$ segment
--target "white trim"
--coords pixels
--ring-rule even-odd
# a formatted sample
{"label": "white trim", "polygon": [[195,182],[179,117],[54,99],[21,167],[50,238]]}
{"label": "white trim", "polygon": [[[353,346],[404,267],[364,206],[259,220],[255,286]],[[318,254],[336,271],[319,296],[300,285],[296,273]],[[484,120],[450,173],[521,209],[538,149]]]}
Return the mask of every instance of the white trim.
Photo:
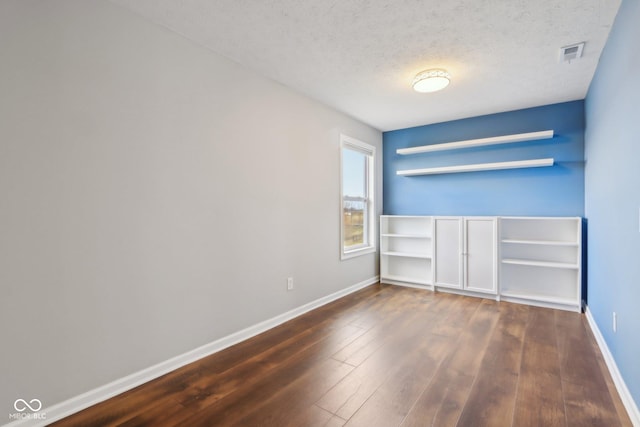
{"label": "white trim", "polygon": [[421,284],[415,281],[409,282],[383,278],[381,281],[382,284],[387,284],[397,286],[412,288],[425,290],[430,291],[434,291],[433,285],[429,283],[425,283]]}
{"label": "white trim", "polygon": [[559,298],[540,296],[528,294],[516,295],[518,294],[510,294],[507,292],[501,292],[499,296],[502,301],[532,306],[575,312],[580,313],[581,311],[581,307],[578,303],[571,301],[564,302]]}
{"label": "white trim", "polygon": [[405,155],[436,151],[457,149],[481,146],[521,142],[553,138],[554,132],[553,130],[542,131],[525,133],[492,137],[468,140],[422,146],[398,149],[396,150],[396,154]]}
{"label": "white trim", "polygon": [[341,257],[341,260],[345,260],[363,255],[376,252],[376,248],[371,246],[361,246],[356,249],[352,249],[347,251],[344,251]]}
{"label": "white trim", "polygon": [[341,146],[347,146],[351,149],[359,152],[366,155],[375,155],[376,150],[375,146],[351,137],[345,134],[341,134]]}
{"label": "white trim", "polygon": [[495,293],[472,291],[466,289],[454,288],[444,286],[440,286],[436,285],[434,288],[434,292],[448,293],[453,294],[464,296],[469,296],[481,298],[486,299],[493,299],[499,301],[501,296]]}
{"label": "white trim", "polygon": [[478,164],[472,164],[438,167],[421,169],[405,170],[399,170],[395,173],[400,176],[407,176],[426,175],[437,174],[458,173],[497,170],[527,168],[554,166],[554,158],[546,158],[544,159],[539,159],[501,162]]}
{"label": "white trim", "polygon": [[[375,252],[377,247],[375,220],[375,187],[376,175],[375,171],[376,155],[376,147],[364,142],[343,134],[340,134],[340,200],[339,204],[340,228],[339,234],[340,238],[340,259],[344,260]],[[366,203],[367,215],[365,219],[365,227],[366,243],[350,249],[345,248],[344,243],[344,213],[343,211],[345,199],[343,181],[343,156],[345,148],[359,152],[367,156],[368,160],[366,164],[366,189],[367,197],[362,200]]]}
{"label": "white trim", "polygon": [[605,340],[598,327],[588,306],[586,306],[585,314],[598,345],[601,351],[606,364],[611,375],[617,390],[634,427],[640,427],[640,412],[631,394],[628,389],[624,380],[611,353]]}
{"label": "white trim", "polygon": [[43,426],[66,417],[159,377],[165,374],[255,336],[281,324],[379,281],[379,276],[376,276],[316,300],[217,340],[117,380],[52,406],[43,408],[38,413],[47,415],[45,420],[22,419],[4,425],[4,427],[28,427]]}

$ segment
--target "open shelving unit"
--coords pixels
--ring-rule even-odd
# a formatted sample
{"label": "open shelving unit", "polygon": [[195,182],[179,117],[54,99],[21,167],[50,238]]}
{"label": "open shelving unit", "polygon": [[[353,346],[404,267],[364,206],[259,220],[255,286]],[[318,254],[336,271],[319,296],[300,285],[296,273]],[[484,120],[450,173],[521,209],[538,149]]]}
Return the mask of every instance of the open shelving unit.
{"label": "open shelving unit", "polygon": [[[396,153],[400,155],[409,155],[436,151],[451,150],[483,146],[499,145],[504,144],[547,139],[553,138],[554,134],[554,130],[543,130],[545,131],[532,132],[476,139],[412,147],[397,149]],[[554,166],[554,158],[538,159],[522,160],[499,162],[476,164],[469,164],[395,171],[398,176],[411,176],[456,173],[525,168],[542,167]]]}
{"label": "open shelving unit", "polygon": [[581,218],[523,217],[501,217],[499,230],[500,253],[500,294],[503,299],[512,301],[577,311],[581,311],[581,248],[582,226]]}
{"label": "open shelving unit", "polygon": [[433,255],[433,226],[431,217],[423,216],[380,216],[380,225],[381,267],[381,282],[409,286],[423,286],[432,287],[433,281],[432,259]]}
{"label": "open shelving unit", "polygon": [[384,215],[380,217],[380,276],[383,283],[417,287],[487,297],[491,295],[500,300],[580,312],[582,307],[582,219],[578,217],[461,217]]}

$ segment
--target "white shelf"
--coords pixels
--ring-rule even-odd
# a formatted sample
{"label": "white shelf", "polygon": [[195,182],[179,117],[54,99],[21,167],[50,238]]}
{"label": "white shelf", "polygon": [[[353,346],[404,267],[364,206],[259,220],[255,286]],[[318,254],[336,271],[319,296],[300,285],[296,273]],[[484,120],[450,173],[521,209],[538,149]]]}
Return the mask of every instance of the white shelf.
{"label": "white shelf", "polygon": [[581,217],[552,216],[543,216],[537,217],[533,216],[531,217],[523,216],[502,216],[501,219],[504,220],[528,221],[534,220],[537,221],[555,222],[560,221],[570,221],[581,220]]}
{"label": "white shelf", "polygon": [[546,131],[533,132],[493,137],[476,139],[460,141],[407,148],[397,149],[395,153],[402,155],[407,155],[427,152],[458,149],[489,145],[494,145],[546,139],[553,138],[554,130],[544,130]]}
{"label": "white shelf", "polygon": [[493,170],[514,169],[523,168],[544,167],[553,166],[554,162],[554,158],[544,158],[546,159],[541,159],[501,162],[493,163],[475,164],[451,166],[408,170],[400,170],[395,173],[401,176],[410,176],[440,174],[485,171]]}
{"label": "white shelf", "polygon": [[420,259],[430,259],[433,257],[431,256],[426,254],[414,253],[398,252],[388,251],[386,252],[382,252],[381,255],[391,256],[398,257],[419,258]]}
{"label": "white shelf", "polygon": [[539,245],[554,246],[563,246],[576,247],[579,245],[575,242],[554,241],[548,240],[531,240],[509,239],[503,239],[500,243],[517,244]]}
{"label": "white shelf", "polygon": [[411,219],[424,220],[429,218],[429,217],[422,215],[382,215],[379,217],[393,220],[400,219]]}
{"label": "white shelf", "polygon": [[576,269],[580,268],[575,264],[555,262],[541,261],[528,260],[520,259],[503,259],[501,263],[507,264],[520,265],[542,267],[556,268],[569,269]]}
{"label": "white shelf", "polygon": [[430,235],[422,234],[401,234],[389,233],[385,233],[380,235],[382,236],[380,237],[401,238],[411,238],[424,239],[428,239],[432,237]]}

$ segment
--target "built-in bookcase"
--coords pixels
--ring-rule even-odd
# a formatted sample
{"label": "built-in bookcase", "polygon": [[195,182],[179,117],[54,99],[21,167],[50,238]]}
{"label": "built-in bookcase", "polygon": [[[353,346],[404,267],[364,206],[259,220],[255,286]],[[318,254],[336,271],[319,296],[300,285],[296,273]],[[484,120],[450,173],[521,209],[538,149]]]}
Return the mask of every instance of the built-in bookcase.
{"label": "built-in bookcase", "polygon": [[[496,217],[381,216],[380,223],[381,269],[381,282],[443,290],[454,288],[464,291],[494,294],[497,299],[575,311],[581,311],[581,261],[582,219],[574,217],[499,217],[498,231],[495,227]],[[496,234],[499,245],[498,289],[495,285],[495,248]],[[449,228],[457,232],[444,232]],[[437,283],[433,276],[438,276]]]}
{"label": "built-in bookcase", "polygon": [[576,311],[581,311],[581,247],[582,225],[581,218],[511,217],[501,217],[499,226],[500,242],[500,294],[502,299]]}
{"label": "built-in bookcase", "polygon": [[431,217],[423,216],[381,216],[380,222],[381,282],[406,285],[415,285],[431,287],[433,283],[433,223]]}
{"label": "built-in bookcase", "polygon": [[[408,216],[380,216],[380,270],[381,282],[475,295],[492,294],[495,299],[574,311],[581,311],[582,288],[581,269],[582,219],[574,217],[455,217]],[[496,259],[499,266],[496,275]],[[498,244],[496,257],[496,239]]]}

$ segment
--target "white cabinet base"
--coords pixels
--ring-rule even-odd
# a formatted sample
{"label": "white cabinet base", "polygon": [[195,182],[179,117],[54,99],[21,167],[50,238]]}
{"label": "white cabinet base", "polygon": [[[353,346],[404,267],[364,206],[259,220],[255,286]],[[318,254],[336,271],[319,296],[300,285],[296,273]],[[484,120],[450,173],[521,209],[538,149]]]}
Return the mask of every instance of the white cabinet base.
{"label": "white cabinet base", "polygon": [[442,287],[435,286],[433,290],[434,292],[438,292],[447,293],[466,296],[482,298],[487,299],[492,299],[496,301],[501,301],[501,296],[498,294],[489,294],[485,292],[479,292],[473,291],[466,289],[456,289],[452,288]]}
{"label": "white cabinet base", "polygon": [[381,278],[379,283],[385,284],[399,286],[407,287],[426,290],[431,291],[435,291],[434,286],[430,284],[418,284],[408,281],[399,280],[399,281],[387,278]]}
{"label": "white cabinet base", "polygon": [[573,301],[567,301],[564,303],[560,300],[552,298],[547,298],[534,295],[526,296],[528,295],[515,295],[503,294],[501,297],[501,301],[534,306],[569,311],[578,312],[578,313],[582,311],[582,307],[574,305]]}

